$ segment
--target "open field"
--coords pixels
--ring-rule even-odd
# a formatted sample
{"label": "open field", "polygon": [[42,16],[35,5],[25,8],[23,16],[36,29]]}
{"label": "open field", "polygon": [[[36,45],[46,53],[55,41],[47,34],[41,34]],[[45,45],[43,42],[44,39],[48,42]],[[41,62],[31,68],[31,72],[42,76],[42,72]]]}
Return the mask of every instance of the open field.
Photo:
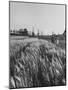
{"label": "open field", "polygon": [[19,88],[24,87],[22,88],[29,87],[38,87],[51,86],[62,85],[66,85],[66,56],[65,49],[61,49],[61,48],[53,44],[52,43],[45,40],[34,38],[22,37],[16,38],[18,37],[13,38],[15,37],[10,37],[10,81],[9,79],[10,84],[10,88]]}

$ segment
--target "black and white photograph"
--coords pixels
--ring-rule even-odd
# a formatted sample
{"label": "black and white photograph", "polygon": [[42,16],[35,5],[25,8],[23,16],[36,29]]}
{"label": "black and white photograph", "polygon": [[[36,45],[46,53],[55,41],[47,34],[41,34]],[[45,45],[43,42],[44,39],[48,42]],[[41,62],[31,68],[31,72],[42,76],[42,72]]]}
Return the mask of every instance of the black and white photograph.
{"label": "black and white photograph", "polygon": [[45,3],[34,2],[16,1],[9,1],[9,88],[12,89],[27,88],[44,87],[63,86],[67,85],[66,84],[66,4],[61,4],[49,3],[51,4]]}

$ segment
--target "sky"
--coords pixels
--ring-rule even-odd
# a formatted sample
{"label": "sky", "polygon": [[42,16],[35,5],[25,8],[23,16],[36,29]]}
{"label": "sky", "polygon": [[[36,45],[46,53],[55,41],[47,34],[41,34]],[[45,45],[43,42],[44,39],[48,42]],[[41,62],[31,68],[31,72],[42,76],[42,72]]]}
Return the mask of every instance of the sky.
{"label": "sky", "polygon": [[16,2],[10,2],[10,30],[14,30],[12,29],[18,30],[22,28],[27,28],[29,32],[30,31],[34,30],[35,33],[39,32],[38,31],[43,34],[47,35],[48,34],[52,34],[52,32],[56,34],[62,34],[64,32],[65,28],[65,6],[63,5],[46,4],[30,3],[24,3],[24,2],[22,3],[18,2],[20,3]]}

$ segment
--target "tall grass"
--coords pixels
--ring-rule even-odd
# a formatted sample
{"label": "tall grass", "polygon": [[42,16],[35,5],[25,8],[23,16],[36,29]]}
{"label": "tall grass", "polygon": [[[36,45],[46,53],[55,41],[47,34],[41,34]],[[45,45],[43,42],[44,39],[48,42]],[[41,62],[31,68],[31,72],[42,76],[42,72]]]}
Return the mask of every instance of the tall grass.
{"label": "tall grass", "polygon": [[48,42],[46,42],[43,40],[39,40],[35,42],[25,43],[27,44],[22,43],[18,44],[20,43],[15,43],[10,45],[10,74],[9,87],[12,88],[20,88],[24,87],[22,88],[29,87],[40,87],[49,86],[64,85],[66,84],[66,59],[64,50],[63,50]]}

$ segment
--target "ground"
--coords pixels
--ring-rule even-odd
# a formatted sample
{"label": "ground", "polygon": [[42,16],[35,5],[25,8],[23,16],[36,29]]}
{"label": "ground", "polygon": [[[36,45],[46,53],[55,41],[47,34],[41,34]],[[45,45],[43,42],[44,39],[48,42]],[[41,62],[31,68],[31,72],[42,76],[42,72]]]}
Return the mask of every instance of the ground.
{"label": "ground", "polygon": [[63,49],[58,46],[57,46],[46,40],[36,38],[22,37],[17,36],[15,37],[10,37],[10,88],[19,88],[24,87],[22,88],[29,87],[38,87],[43,86],[41,87],[47,86],[64,85],[66,84],[66,56],[65,49]]}

